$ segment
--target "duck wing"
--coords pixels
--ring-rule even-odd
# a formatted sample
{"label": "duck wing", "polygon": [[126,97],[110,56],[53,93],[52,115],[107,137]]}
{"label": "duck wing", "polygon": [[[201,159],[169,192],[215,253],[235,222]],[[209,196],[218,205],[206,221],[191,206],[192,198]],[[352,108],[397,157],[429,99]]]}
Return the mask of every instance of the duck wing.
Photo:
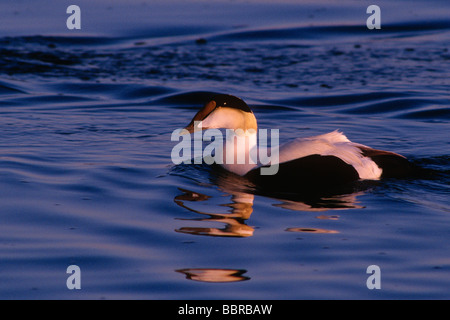
{"label": "duck wing", "polygon": [[[408,160],[401,155],[391,152],[374,149],[364,145],[351,142],[345,135],[338,131],[334,131],[326,134],[307,138],[299,138],[280,146],[276,151],[278,151],[278,161],[271,161],[272,165],[279,163],[279,167],[278,176],[281,177],[285,172],[289,175],[309,181],[313,181],[315,176],[319,181],[328,181],[332,183],[341,181],[344,182],[355,179],[354,171],[357,175],[356,179],[373,180],[377,180],[383,177],[403,177],[411,171],[411,166]],[[246,174],[252,176],[257,172],[260,173],[257,167]],[[270,178],[266,180],[272,180],[276,178]]]}
{"label": "duck wing", "polygon": [[405,157],[399,154],[392,152],[374,149],[363,145],[356,146],[361,150],[362,155],[369,158],[376,163],[378,167],[382,168],[382,173],[381,177],[385,178],[389,177],[400,178],[409,176],[414,169],[412,163]]}

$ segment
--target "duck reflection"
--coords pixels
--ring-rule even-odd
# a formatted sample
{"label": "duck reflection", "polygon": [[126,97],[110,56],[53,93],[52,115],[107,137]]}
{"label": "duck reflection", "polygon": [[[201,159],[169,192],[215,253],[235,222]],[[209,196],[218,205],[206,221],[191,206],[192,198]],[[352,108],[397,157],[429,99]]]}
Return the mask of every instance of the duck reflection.
{"label": "duck reflection", "polygon": [[[275,200],[273,206],[296,211],[323,212],[333,210],[339,210],[359,208],[363,208],[358,202],[357,197],[363,194],[371,185],[360,186],[352,186],[338,190],[328,191],[320,194],[316,193],[312,194],[307,191],[292,193],[281,192],[277,193],[272,192],[268,193],[263,190],[258,189],[247,180],[239,176],[222,171],[210,177],[212,184],[216,186],[223,192],[230,197],[230,203],[220,204],[217,208],[227,207],[227,212],[223,213],[206,212],[193,208],[197,202],[212,201],[218,200],[207,195],[183,188],[178,188],[182,193],[174,197],[174,202],[185,209],[200,215],[200,217],[192,218],[181,218],[177,220],[213,223],[221,223],[224,227],[197,227],[186,226],[175,230],[177,232],[195,235],[223,237],[251,237],[256,229],[246,223],[253,211],[255,196],[263,196]],[[328,233],[335,233],[339,231],[331,230],[294,227],[285,230],[293,232]],[[339,219],[339,215],[330,215],[322,214],[316,217],[320,219],[335,220]]]}
{"label": "duck reflection", "polygon": [[[286,199],[279,199],[280,203],[273,204],[275,207],[279,207],[290,210],[297,211],[312,211],[316,212],[333,210],[362,208],[364,207],[358,204],[357,196],[364,194],[364,192],[356,192],[352,194],[335,195],[326,197],[322,197],[308,200],[299,200],[295,201]],[[327,216],[321,215],[323,216],[318,216],[319,219],[326,219]]]}
{"label": "duck reflection", "polygon": [[224,228],[188,227],[184,227],[174,230],[178,232],[199,235],[230,237],[248,237],[253,235],[254,229],[244,223],[249,219],[253,209],[253,202],[254,196],[250,194],[236,194],[231,197],[232,203],[221,205],[229,208],[230,213],[209,213],[193,209],[184,204],[187,201],[207,201],[210,197],[206,195],[180,188],[178,189],[183,192],[183,194],[176,196],[174,200],[178,205],[188,210],[205,216],[204,218],[184,219],[177,219],[180,220],[213,222],[217,222],[225,224]]}
{"label": "duck reflection", "polygon": [[242,275],[247,272],[246,270],[232,269],[219,269],[197,268],[195,269],[180,269],[175,271],[186,275],[186,279],[203,282],[211,282],[215,283],[224,282],[234,282],[245,281],[251,279],[248,277]]}

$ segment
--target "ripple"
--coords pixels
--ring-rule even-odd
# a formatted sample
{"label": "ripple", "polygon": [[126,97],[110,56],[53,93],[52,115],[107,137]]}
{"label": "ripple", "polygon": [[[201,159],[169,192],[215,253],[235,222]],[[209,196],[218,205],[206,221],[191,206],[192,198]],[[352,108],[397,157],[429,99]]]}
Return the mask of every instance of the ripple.
{"label": "ripple", "polygon": [[441,121],[450,120],[450,110],[448,107],[449,104],[447,104],[443,106],[434,106],[436,107],[431,106],[427,106],[426,110],[413,111],[409,112],[406,113],[400,116],[401,118],[423,120],[421,119],[430,120],[435,120],[441,122]]}
{"label": "ripple", "polygon": [[25,93],[25,91],[17,85],[12,83],[8,81],[3,80],[1,81],[0,82],[0,95],[5,95],[21,93],[21,94]]}
{"label": "ripple", "polygon": [[297,227],[293,227],[291,228],[287,228],[286,231],[291,232],[309,233],[326,234],[334,234],[339,233],[339,231],[333,230],[324,229],[318,228],[313,228]]}

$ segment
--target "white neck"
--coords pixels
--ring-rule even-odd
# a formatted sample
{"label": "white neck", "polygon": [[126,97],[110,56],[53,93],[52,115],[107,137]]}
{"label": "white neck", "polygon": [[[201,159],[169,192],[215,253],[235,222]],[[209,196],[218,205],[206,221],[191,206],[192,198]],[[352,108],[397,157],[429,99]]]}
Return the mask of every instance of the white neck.
{"label": "white neck", "polygon": [[238,129],[236,130],[227,130],[226,138],[224,143],[223,156],[223,162],[222,166],[229,171],[239,175],[244,175],[253,168],[257,166],[257,158],[258,154],[257,145],[257,131],[253,129],[246,130]]}

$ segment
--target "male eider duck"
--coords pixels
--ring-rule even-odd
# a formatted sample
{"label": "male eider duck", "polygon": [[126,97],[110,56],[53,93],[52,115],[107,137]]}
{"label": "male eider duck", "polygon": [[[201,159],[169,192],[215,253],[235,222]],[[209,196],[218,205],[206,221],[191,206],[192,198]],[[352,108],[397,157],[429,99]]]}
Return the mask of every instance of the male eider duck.
{"label": "male eider duck", "polygon": [[[323,188],[342,185],[364,180],[378,180],[385,177],[404,177],[411,168],[410,162],[403,156],[393,152],[377,150],[364,145],[352,142],[342,133],[337,130],[326,134],[305,138],[298,138],[279,146],[278,153],[278,171],[273,175],[263,175],[260,171],[262,167],[268,167],[257,163],[226,163],[220,164],[225,170],[246,178],[256,185],[275,190],[300,188],[304,189],[313,188]],[[257,147],[257,120],[248,105],[241,99],[231,95],[223,94],[218,94],[203,106],[185,129],[191,133],[197,130],[212,129],[241,129],[246,137],[246,143],[236,152],[245,154],[246,159],[252,149]],[[224,145],[230,142],[225,139]]]}

